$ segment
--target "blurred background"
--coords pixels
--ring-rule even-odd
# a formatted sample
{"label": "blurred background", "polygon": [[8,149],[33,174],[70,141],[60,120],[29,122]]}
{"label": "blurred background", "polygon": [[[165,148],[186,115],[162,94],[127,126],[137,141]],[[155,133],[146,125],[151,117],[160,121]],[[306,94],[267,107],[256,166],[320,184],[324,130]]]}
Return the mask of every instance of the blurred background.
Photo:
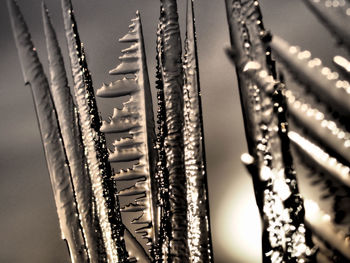
{"label": "blurred background", "polygon": [[[261,262],[261,247],[260,221],[255,201],[251,179],[240,162],[240,154],[247,152],[235,73],[235,70],[226,56],[224,50],[229,44],[229,38],[224,1],[196,0],[195,7],[204,121],[212,231],[215,261],[219,263],[232,262]],[[0,262],[54,263],[69,262],[68,253],[64,243],[60,238],[59,226],[49,178],[29,87],[25,87],[7,13],[6,1],[0,1],[0,125],[1,129],[0,144]],[[155,93],[155,49],[156,31],[159,14],[159,0],[73,0],[81,39],[85,45],[89,68],[92,74],[95,88],[99,88],[103,83],[114,80],[107,72],[117,65],[121,49],[128,46],[117,43],[117,39],[125,34],[136,10],[141,12],[152,92]],[[302,48],[312,50],[313,55],[324,60],[325,64],[331,64],[331,53],[335,52],[335,42],[301,1],[277,0],[260,0],[266,28],[288,40],[291,44],[299,44]],[[40,0],[17,0],[27,22],[42,63],[47,70],[46,48],[43,33]],[[66,67],[69,71],[63,24],[59,0],[46,0],[66,61]],[[98,105],[103,118],[112,113],[113,103],[98,99]],[[183,40],[185,31],[185,0],[179,0],[178,4]]]}

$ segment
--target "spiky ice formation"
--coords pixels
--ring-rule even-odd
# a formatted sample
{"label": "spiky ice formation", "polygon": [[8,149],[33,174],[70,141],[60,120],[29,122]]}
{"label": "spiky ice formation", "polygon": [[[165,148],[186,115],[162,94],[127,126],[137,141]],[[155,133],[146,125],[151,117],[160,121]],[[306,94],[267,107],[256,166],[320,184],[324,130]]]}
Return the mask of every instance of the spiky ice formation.
{"label": "spiky ice formation", "polygon": [[305,3],[309,8],[320,20],[329,30],[329,31],[335,35],[339,43],[344,45],[350,51],[350,3],[346,0],[304,0]]}
{"label": "spiky ice formation", "polygon": [[96,202],[97,215],[103,235],[103,239],[106,250],[107,258],[108,262],[125,262],[128,257],[123,236],[124,232],[124,226],[122,222],[119,207],[119,202],[116,193],[116,189],[109,161],[104,134],[100,131],[101,123],[97,109],[91,77],[90,73],[88,69],[83,47],[80,41],[76,22],[74,16],[72,5],[70,0],[61,0],[62,8],[69,53],[74,83],[74,89],[81,126],[83,141],[93,192]]}
{"label": "spiky ice formation", "polygon": [[119,191],[118,196],[136,196],[136,201],[122,208],[122,212],[142,212],[141,216],[137,213],[136,217],[131,223],[140,225],[140,227],[136,232],[141,234],[142,238],[146,239],[149,245],[153,245],[158,241],[159,217],[157,206],[157,184],[155,180],[155,172],[157,161],[157,153],[154,146],[155,142],[155,137],[153,113],[153,109],[143,38],[141,21],[139,11],[136,16],[132,21],[129,32],[122,38],[118,41],[123,42],[131,43],[131,46],[122,51],[123,55],[119,58],[122,62],[114,69],[110,70],[109,74],[116,75],[132,75],[132,77],[125,77],[108,85],[104,85],[97,91],[97,95],[101,97],[118,97],[130,95],[129,100],[123,104],[123,109],[114,109],[114,114],[109,122],[103,121],[102,130],[109,133],[114,133],[127,132],[131,137],[123,137],[113,143],[114,149],[109,158],[111,162],[119,162],[139,161],[131,169],[121,170],[113,176],[118,181],[136,181],[130,188]]}
{"label": "spiky ice formation", "polygon": [[169,210],[164,210],[164,220],[169,220],[169,223],[164,222],[165,229],[162,230],[165,236],[160,237],[166,241],[162,243],[163,261],[168,262],[188,262],[189,258],[187,239],[187,217],[186,182],[183,151],[184,147],[183,140],[183,94],[182,90],[183,86],[183,78],[181,56],[181,43],[176,0],[161,0],[161,14],[160,16],[157,51],[162,83],[160,87],[164,96],[164,100],[160,99],[159,103],[163,104],[165,129],[164,148],[166,160],[166,167],[160,169],[166,170],[168,185],[169,185],[168,192]]}
{"label": "spiky ice formation", "polygon": [[345,117],[350,117],[350,111],[349,101],[350,97],[350,82],[339,79],[339,75],[337,72],[333,72],[327,67],[323,66],[321,60],[317,58],[312,58],[310,51],[301,51],[299,47],[291,46],[283,39],[277,36],[273,36],[270,45],[274,53],[286,66],[296,78],[310,89],[317,98],[318,98],[341,115]]}
{"label": "spiky ice formation", "polygon": [[55,199],[60,225],[62,236],[67,242],[72,262],[88,262],[89,260],[85,245],[85,241],[78,216],[71,179],[71,173],[70,166],[67,165],[68,161],[62,140],[60,129],[55,108],[50,92],[49,85],[35,49],[31,41],[31,37],[18,6],[14,0],[8,0],[8,4],[14,36],[20,59],[25,81],[31,88],[41,135]]}
{"label": "spiky ice formation", "polygon": [[187,195],[188,243],[191,262],[213,262],[212,248],[209,217],[209,204],[206,167],[205,154],[203,124],[200,91],[197,52],[193,6],[193,0],[187,0],[187,27],[185,44],[184,69],[184,145],[185,167],[187,187]]}
{"label": "spiky ice formation", "polygon": [[286,103],[283,95],[284,91],[284,85],[275,81],[276,72],[274,63],[270,56],[270,50],[266,44],[270,37],[264,29],[258,1],[226,0],[227,15],[229,26],[232,46],[231,57],[235,63],[238,76],[242,110],[244,116],[246,136],[250,158],[244,158],[243,160],[252,176],[256,195],[256,199],[263,222],[263,262],[279,262],[288,261],[303,262],[313,260],[312,244],[309,232],[305,228],[303,220],[304,216],[303,202],[298,189],[289,146],[288,131],[288,123],[285,116],[286,108]]}
{"label": "spiky ice formation", "polygon": [[77,113],[69,88],[63,59],[60,48],[57,41],[56,34],[50,20],[49,13],[44,3],[42,6],[43,21],[47,47],[51,80],[50,88],[55,105],[65,148],[69,165],[71,170],[71,174],[77,206],[88,253],[89,259],[93,262],[105,262],[106,258],[103,244],[101,239],[102,235],[99,225],[93,213],[93,205],[91,184],[84,156],[84,152]]}

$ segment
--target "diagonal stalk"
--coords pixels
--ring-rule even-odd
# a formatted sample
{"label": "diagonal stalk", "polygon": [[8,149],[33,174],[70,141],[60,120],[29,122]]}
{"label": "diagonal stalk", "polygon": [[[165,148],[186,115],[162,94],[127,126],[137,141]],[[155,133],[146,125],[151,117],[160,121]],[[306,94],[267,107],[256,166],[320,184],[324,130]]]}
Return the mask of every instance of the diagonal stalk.
{"label": "diagonal stalk", "polygon": [[188,226],[188,243],[190,254],[190,262],[213,262],[213,256],[210,227],[209,212],[209,202],[205,153],[203,122],[199,78],[197,47],[196,41],[193,4],[193,0],[187,0],[187,15],[185,49],[184,72],[184,147],[185,165],[187,189],[187,202],[188,206],[187,210]]}
{"label": "diagonal stalk", "polygon": [[56,35],[50,19],[48,11],[44,3],[42,9],[44,28],[48,53],[50,75],[51,77],[51,83],[50,87],[52,95],[56,108],[68,161],[71,171],[72,181],[80,219],[82,226],[88,253],[92,262],[105,262],[105,252],[103,244],[100,239],[102,235],[100,228],[94,217],[93,210],[93,205],[91,183],[88,172],[86,168],[86,164],[84,156],[84,152],[79,124],[76,113],[77,110],[74,104],[69,88],[63,59]]}
{"label": "diagonal stalk", "polygon": [[232,45],[231,57],[235,64],[239,82],[242,110],[245,122],[245,129],[249,153],[243,160],[252,176],[258,208],[263,222],[263,262],[304,262],[313,260],[311,237],[304,224],[304,211],[303,202],[299,192],[293,166],[293,160],[289,149],[288,126],[286,119],[286,103],[284,99],[284,85],[276,81],[276,73],[275,64],[270,55],[270,49],[266,44],[270,38],[263,25],[258,1],[226,0],[227,15]]}
{"label": "diagonal stalk", "polygon": [[78,216],[74,193],[71,181],[71,173],[62,139],[61,133],[54,104],[50,92],[49,85],[35,49],[31,41],[31,37],[18,6],[15,1],[9,0],[8,5],[11,18],[11,22],[16,44],[18,51],[24,76],[25,82],[31,88],[41,135],[55,199],[60,225],[62,236],[67,242],[72,262],[89,262],[89,260],[85,245],[84,238],[81,228]]}
{"label": "diagonal stalk", "polygon": [[101,123],[98,112],[92,84],[91,76],[88,70],[84,51],[80,41],[71,2],[70,0],[62,0],[62,7],[67,40],[74,83],[74,89],[81,125],[83,141],[88,166],[91,179],[93,192],[96,202],[96,206],[98,217],[103,235],[103,239],[106,250],[108,262],[125,262],[128,257],[123,236],[124,232],[124,227],[122,223],[119,207],[119,202],[116,193],[115,183],[112,177],[112,170],[108,158],[108,154],[104,135],[100,130]]}
{"label": "diagonal stalk", "polygon": [[181,43],[176,0],[161,0],[160,33],[160,45],[158,49],[158,53],[160,65],[160,71],[162,75],[164,102],[166,132],[164,140],[164,145],[169,187],[168,191],[169,197],[169,222],[167,232],[169,242],[163,243],[165,253],[167,254],[163,260],[166,262],[188,262],[187,225],[187,217],[186,182],[183,151],[184,147],[183,140],[183,94],[182,90],[183,84],[183,77],[181,57]]}

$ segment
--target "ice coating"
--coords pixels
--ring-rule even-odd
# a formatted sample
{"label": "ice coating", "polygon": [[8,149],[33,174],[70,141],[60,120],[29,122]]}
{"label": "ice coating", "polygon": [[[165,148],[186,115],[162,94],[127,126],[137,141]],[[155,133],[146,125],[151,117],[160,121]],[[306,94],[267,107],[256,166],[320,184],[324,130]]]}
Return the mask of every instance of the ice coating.
{"label": "ice coating", "polygon": [[74,83],[74,89],[80,120],[84,147],[92,185],[93,192],[96,202],[96,206],[98,218],[103,235],[103,239],[106,250],[107,258],[107,262],[125,262],[128,257],[123,236],[124,232],[124,226],[122,223],[119,208],[119,202],[116,196],[116,190],[115,183],[112,177],[112,172],[108,158],[108,154],[105,141],[105,136],[100,130],[101,124],[94,95],[94,91],[92,85],[91,76],[88,70],[83,47],[80,41],[76,23],[73,12],[72,5],[70,0],[61,0],[67,41]]}
{"label": "ice coating", "polygon": [[130,95],[129,100],[123,104],[123,108],[120,110],[116,108],[110,122],[104,122],[101,128],[110,133],[127,132],[132,138],[123,137],[113,143],[114,149],[109,158],[110,162],[120,162],[139,161],[131,169],[121,170],[115,174],[115,180],[132,181],[136,181],[132,186],[118,192],[118,196],[135,196],[135,201],[122,208],[121,212],[142,212],[140,217],[138,213],[131,223],[140,225],[139,232],[143,238],[147,240],[147,244],[154,245],[158,237],[158,233],[159,223],[157,211],[157,186],[155,180],[155,173],[157,158],[157,154],[154,147],[155,141],[154,121],[153,117],[152,102],[143,38],[141,21],[139,12],[136,12],[136,18],[132,19],[132,23],[129,27],[129,32],[122,38],[118,41],[130,43],[130,47],[122,51],[123,55],[119,58],[121,62],[116,68],[110,71],[110,74],[115,75],[133,74],[133,76],[128,78],[125,77],[108,85],[103,85],[97,92],[101,97],[109,93],[108,97],[118,97]]}
{"label": "ice coating", "polygon": [[284,85],[276,81],[276,73],[274,61],[271,60],[269,44],[270,36],[264,29],[258,1],[226,0],[227,15],[230,32],[232,48],[229,52],[232,59],[235,63],[238,76],[242,110],[244,116],[246,136],[250,158],[245,158],[253,161],[246,163],[248,169],[252,176],[255,190],[257,203],[263,223],[263,262],[308,262],[313,260],[313,252],[311,238],[304,225],[304,211],[303,202],[298,190],[289,144],[288,131],[288,123],[286,119],[286,102],[284,96]]}
{"label": "ice coating", "polygon": [[85,161],[81,135],[78,123],[78,117],[76,113],[76,108],[73,101],[68,84],[64,63],[60,48],[57,41],[56,34],[50,20],[48,11],[44,3],[42,6],[44,28],[48,53],[49,65],[51,80],[50,88],[55,105],[68,161],[70,167],[73,186],[78,210],[89,258],[93,262],[104,262],[106,258],[103,244],[100,239],[102,234],[93,214],[93,205],[91,183]]}
{"label": "ice coating", "polygon": [[[169,195],[169,224],[163,228],[167,241],[163,242],[164,260],[168,260],[171,262],[188,262],[187,225],[187,218],[186,213],[187,209],[186,190],[186,182],[183,151],[184,147],[183,138],[183,90],[183,77],[181,57],[181,43],[176,0],[161,0],[161,10],[158,35],[157,44],[157,51],[159,62],[159,70],[161,77],[162,85],[160,87],[162,91],[161,97],[159,103],[163,103],[165,130],[164,147],[166,162],[166,172],[168,177]],[[168,213],[165,209],[165,214]]]}
{"label": "ice coating", "polygon": [[330,107],[338,112],[345,117],[350,117],[350,111],[349,100],[350,98],[350,82],[339,79],[339,75],[337,72],[333,72],[328,68],[322,65],[321,59],[316,58],[312,58],[310,51],[301,51],[299,47],[289,45],[286,41],[279,37],[274,35],[270,44],[273,52],[287,67],[295,77],[298,80],[308,87],[308,89],[312,90],[314,95],[317,97]]}
{"label": "ice coating", "polygon": [[163,79],[160,64],[163,46],[163,41],[161,35],[161,26],[159,22],[157,30],[157,34],[156,49],[157,53],[156,58],[157,65],[156,66],[156,78],[157,100],[157,121],[158,125],[156,137],[156,146],[158,157],[158,161],[156,169],[156,179],[160,198],[159,209],[160,218],[159,237],[154,247],[153,254],[154,262],[158,263],[167,262],[168,260],[169,249],[170,225],[170,215],[169,192],[168,193],[169,185],[169,180],[168,171],[166,167],[166,159],[165,146],[164,142],[167,133],[166,116],[163,83]]}
{"label": "ice coating", "polygon": [[199,82],[198,64],[195,31],[193,4],[193,0],[187,0],[187,27],[185,45],[184,68],[184,147],[185,165],[187,189],[187,196],[188,242],[190,257],[190,262],[213,262],[212,246],[209,219],[209,204],[206,167],[204,141],[203,123]]}
{"label": "ice coating", "polygon": [[332,33],[336,36],[340,44],[344,44],[345,48],[349,49],[350,45],[350,3],[345,0],[304,0],[305,3],[309,8],[320,20],[329,30]]}
{"label": "ice coating", "polygon": [[8,4],[14,36],[19,55],[26,84],[30,85],[32,92],[34,102],[40,131],[53,190],[63,239],[66,239],[69,249],[72,262],[88,262],[89,260],[78,216],[71,179],[71,173],[63,143],[60,129],[54,104],[50,93],[49,84],[43,71],[43,69],[33,45],[31,41],[31,37],[18,6],[15,1],[9,0]]}

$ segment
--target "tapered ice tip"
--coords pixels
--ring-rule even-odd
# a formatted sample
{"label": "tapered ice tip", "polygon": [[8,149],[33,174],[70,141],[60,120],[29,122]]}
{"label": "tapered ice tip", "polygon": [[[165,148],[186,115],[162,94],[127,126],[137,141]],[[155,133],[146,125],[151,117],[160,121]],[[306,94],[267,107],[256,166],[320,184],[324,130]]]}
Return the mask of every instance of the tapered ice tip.
{"label": "tapered ice tip", "polygon": [[49,15],[48,14],[48,9],[46,5],[45,1],[42,1],[41,3],[43,14]]}
{"label": "tapered ice tip", "polygon": [[11,24],[15,42],[17,47],[20,63],[25,84],[29,84],[29,80],[27,76],[28,66],[30,66],[25,64],[31,63],[28,58],[28,54],[31,53],[31,59],[37,60],[36,55],[33,55],[36,51],[31,41],[31,37],[26,24],[24,18],[16,1],[14,0],[8,0],[7,3],[10,16]]}

